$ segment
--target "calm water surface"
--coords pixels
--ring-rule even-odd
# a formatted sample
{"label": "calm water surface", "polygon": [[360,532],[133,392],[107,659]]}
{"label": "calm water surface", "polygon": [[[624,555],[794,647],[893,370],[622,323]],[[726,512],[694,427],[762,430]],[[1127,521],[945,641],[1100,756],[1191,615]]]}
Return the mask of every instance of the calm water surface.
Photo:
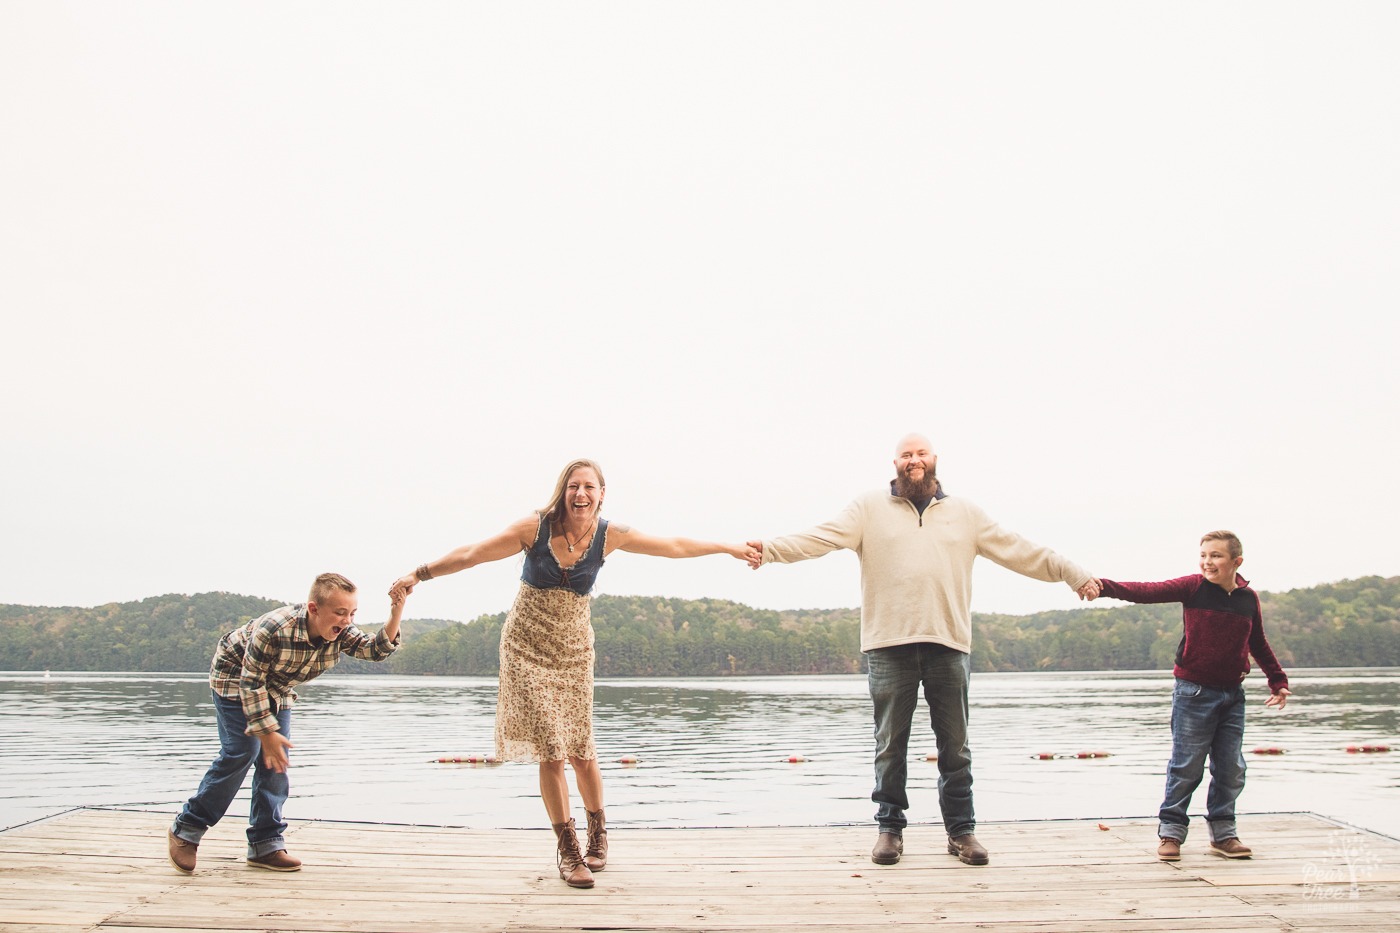
{"label": "calm water surface", "polygon": [[[594,713],[611,823],[639,826],[801,825],[868,822],[871,818],[871,711],[863,676],[598,681]],[[438,757],[491,754],[496,685],[492,679],[331,675],[303,687],[293,720],[291,817],[490,827],[542,826],[535,765],[440,764]],[[0,674],[0,828],[82,805],[128,806],[174,812],[194,788],[218,747],[206,676],[196,674]],[[1153,816],[1160,801],[1168,752],[1171,676],[1164,672],[976,674],[972,683],[972,731],[977,815],[982,821]],[[1290,671],[1296,695],[1284,711],[1266,710],[1263,678],[1251,676],[1246,748],[1281,746],[1286,755],[1249,755],[1242,812],[1314,811],[1400,838],[1400,668]],[[924,759],[934,746],[921,702],[910,752],[910,822],[937,822],[936,765]],[[1068,756],[1089,750],[1110,752],[1111,758],[1038,760],[1040,752]],[[1348,754],[1347,744],[1391,744],[1391,753]],[[230,814],[247,814],[246,789]],[[1197,792],[1195,813],[1204,805],[1205,787]]]}

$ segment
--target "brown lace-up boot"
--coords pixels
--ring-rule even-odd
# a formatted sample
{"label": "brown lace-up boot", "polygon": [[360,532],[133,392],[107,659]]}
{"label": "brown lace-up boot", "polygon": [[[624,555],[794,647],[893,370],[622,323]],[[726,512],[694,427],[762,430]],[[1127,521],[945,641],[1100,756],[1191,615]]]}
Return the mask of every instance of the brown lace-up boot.
{"label": "brown lace-up boot", "polygon": [[601,871],[606,867],[608,846],[606,825],[604,811],[601,807],[596,811],[586,811],[588,824],[587,831],[587,848],[584,857],[584,864],[593,872]]}
{"label": "brown lace-up boot", "polygon": [[558,850],[557,861],[560,877],[570,886],[580,888],[591,888],[595,883],[591,872],[585,863],[577,839],[574,820],[571,818],[564,823],[552,824],[558,840]]}

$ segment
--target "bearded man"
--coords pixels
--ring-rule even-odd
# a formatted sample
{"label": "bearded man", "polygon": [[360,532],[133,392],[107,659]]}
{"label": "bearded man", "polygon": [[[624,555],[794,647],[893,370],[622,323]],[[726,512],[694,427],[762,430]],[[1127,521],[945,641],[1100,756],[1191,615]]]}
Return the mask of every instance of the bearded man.
{"label": "bearded man", "polygon": [[888,487],[860,496],[834,519],[801,534],[747,543],[762,554],[762,563],[788,563],[820,557],[842,547],[854,551],[860,559],[862,585],[861,648],[867,659],[869,689],[874,706],[876,822],[880,831],[870,857],[877,864],[894,864],[901,859],[908,801],[906,792],[908,741],[919,689],[926,699],[938,750],[939,798],[948,851],[968,865],[986,865],[989,853],[976,839],[972,790],[971,751],[968,741],[971,628],[971,571],[978,555],[1018,573],[1047,582],[1065,582],[1085,600],[1098,596],[1098,582],[1090,573],[1055,552],[1001,528],[971,501],[946,494],[936,476],[936,457],[926,436],[911,433],[897,444],[894,462],[896,474]]}

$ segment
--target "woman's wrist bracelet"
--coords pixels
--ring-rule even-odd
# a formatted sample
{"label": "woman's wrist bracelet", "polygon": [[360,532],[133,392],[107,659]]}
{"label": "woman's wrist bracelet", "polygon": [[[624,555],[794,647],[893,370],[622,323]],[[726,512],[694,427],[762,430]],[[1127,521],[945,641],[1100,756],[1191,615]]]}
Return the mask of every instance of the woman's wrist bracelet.
{"label": "woman's wrist bracelet", "polygon": [[428,569],[428,565],[425,563],[419,565],[415,571],[416,578],[420,581],[424,581],[432,579],[433,575]]}

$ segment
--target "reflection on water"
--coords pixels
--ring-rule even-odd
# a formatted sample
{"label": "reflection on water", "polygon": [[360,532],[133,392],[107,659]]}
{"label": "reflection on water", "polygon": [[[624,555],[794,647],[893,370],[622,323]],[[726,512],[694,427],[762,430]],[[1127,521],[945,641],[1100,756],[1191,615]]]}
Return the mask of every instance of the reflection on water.
{"label": "reflection on water", "polygon": [[[871,820],[871,713],[862,676],[602,682],[596,688],[595,717],[610,820],[619,825],[672,826],[861,823]],[[497,827],[543,825],[534,765],[439,764],[437,757],[491,754],[496,683],[487,679],[331,675],[305,687],[294,717],[291,817]],[[173,812],[192,791],[216,749],[212,704],[204,675],[0,673],[0,827],[84,805],[139,806]],[[975,674],[972,727],[977,813],[981,820],[1153,816],[1160,799],[1169,744],[1170,675],[1162,672]],[[1400,837],[1400,669],[1290,671],[1296,695],[1284,712],[1264,709],[1265,687],[1256,673],[1248,683],[1252,701],[1245,748],[1283,746],[1286,755],[1249,756],[1249,783],[1240,804],[1244,812],[1311,810]],[[934,746],[921,705],[910,750],[911,822],[937,822],[936,765],[924,759]],[[1345,745],[1396,744],[1389,754],[1348,754]],[[1082,751],[1107,751],[1111,758],[1073,758]],[[246,792],[231,812],[246,815]]]}

